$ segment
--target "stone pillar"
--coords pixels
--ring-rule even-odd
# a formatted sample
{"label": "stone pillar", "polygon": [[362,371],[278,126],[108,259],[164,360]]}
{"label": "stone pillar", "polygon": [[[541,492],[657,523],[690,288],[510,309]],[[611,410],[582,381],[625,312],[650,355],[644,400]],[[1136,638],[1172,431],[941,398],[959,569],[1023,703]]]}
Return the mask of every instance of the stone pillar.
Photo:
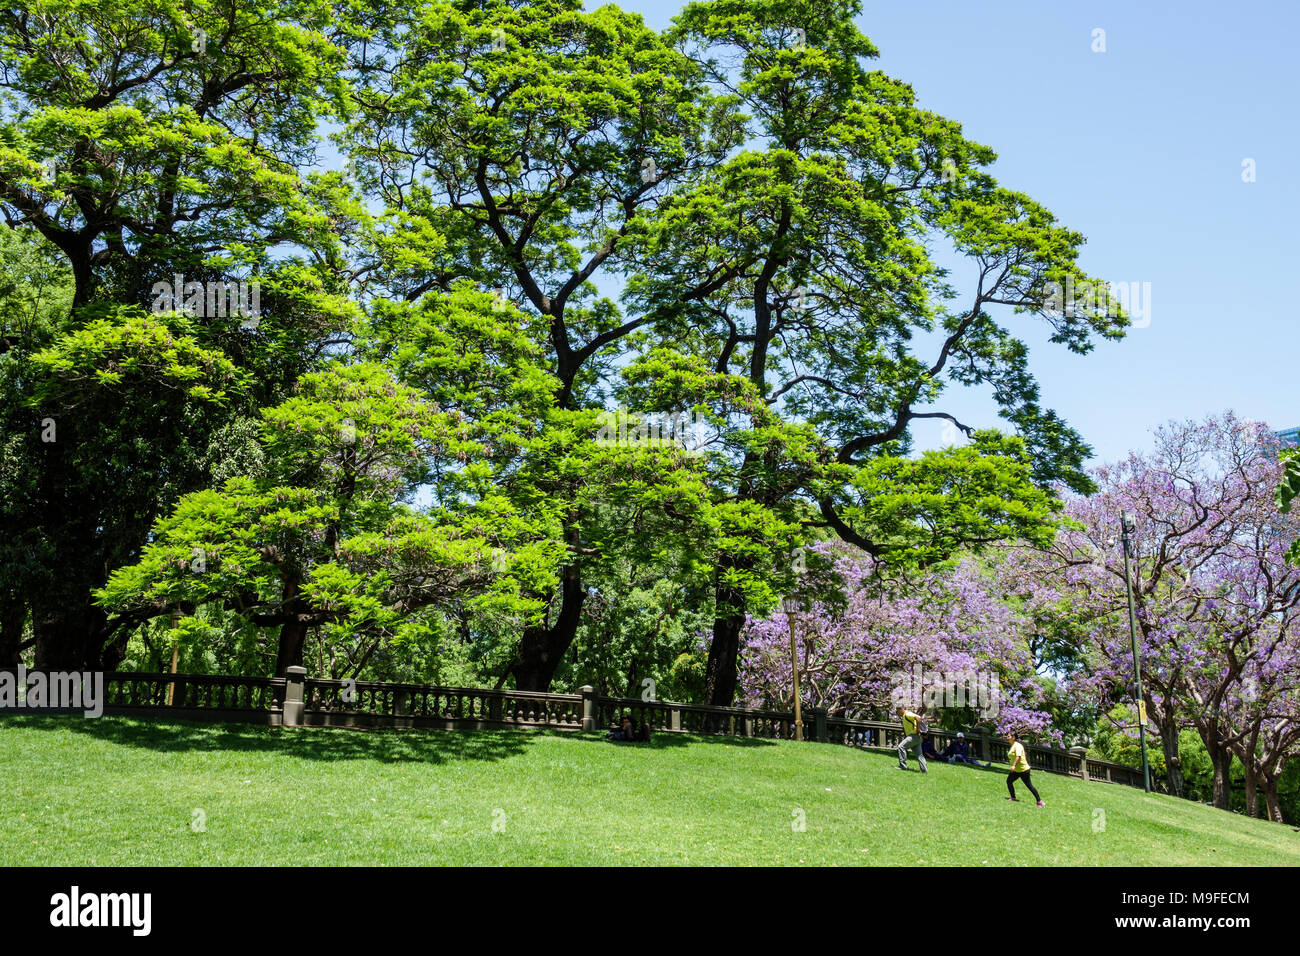
{"label": "stone pillar", "polygon": [[1077,757],[1079,762],[1081,777],[1084,781],[1090,780],[1087,763],[1087,748],[1079,746],[1070,748],[1069,754],[1073,757]]}
{"label": "stone pillar", "polygon": [[828,714],[826,708],[817,707],[808,709],[813,718],[814,733],[812,739],[816,741],[824,743],[828,741],[827,719]]}
{"label": "stone pillar", "polygon": [[582,699],[582,731],[596,731],[596,697],[594,688],[589,685],[585,685],[580,688]]}
{"label": "stone pillar", "polygon": [[287,682],[282,715],[282,724],[288,726],[302,726],[305,708],[304,699],[304,691],[306,671],[305,667],[299,666],[291,666],[286,670]]}
{"label": "stone pillar", "polygon": [[[173,672],[173,680],[169,690],[169,704],[178,707],[183,707],[185,703],[185,694],[186,684],[182,675]],[[201,700],[199,703],[201,707]]]}
{"label": "stone pillar", "polygon": [[986,728],[980,727],[978,733],[978,747],[981,760],[987,763],[991,761],[991,746],[989,734]]}
{"label": "stone pillar", "polygon": [[670,725],[669,729],[673,731],[681,731],[681,710],[679,704],[672,702],[668,702],[670,710]]}

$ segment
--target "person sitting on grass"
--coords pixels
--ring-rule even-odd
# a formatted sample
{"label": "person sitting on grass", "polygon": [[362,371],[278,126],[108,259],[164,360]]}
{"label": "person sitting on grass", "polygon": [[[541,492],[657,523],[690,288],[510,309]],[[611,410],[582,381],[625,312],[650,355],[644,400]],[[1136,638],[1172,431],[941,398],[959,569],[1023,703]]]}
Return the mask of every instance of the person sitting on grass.
{"label": "person sitting on grass", "polygon": [[635,733],[630,716],[624,715],[619,725],[612,729],[607,734],[607,739],[619,742],[627,742],[635,740]]}
{"label": "person sitting on grass", "polygon": [[640,728],[636,728],[630,716],[625,715],[618,726],[610,730],[607,734],[607,739],[618,742],[648,742],[651,738],[651,728],[648,721],[643,722]]}
{"label": "person sitting on grass", "polygon": [[980,761],[969,754],[969,741],[965,738],[964,733],[959,732],[956,737],[942,753],[941,758],[950,763],[968,763],[976,766],[980,765]]}
{"label": "person sitting on grass", "polygon": [[933,736],[929,733],[922,734],[922,753],[925,757],[938,760],[943,758],[936,749],[933,739]]}
{"label": "person sitting on grass", "polygon": [[1015,792],[1014,784],[1017,779],[1021,779],[1035,799],[1038,807],[1043,807],[1044,803],[1031,781],[1030,774],[1030,767],[1025,749],[1013,730],[1005,735],[1010,746],[1008,757],[1011,768],[1007,778],[1007,787],[1010,794],[1008,800],[1018,802]]}

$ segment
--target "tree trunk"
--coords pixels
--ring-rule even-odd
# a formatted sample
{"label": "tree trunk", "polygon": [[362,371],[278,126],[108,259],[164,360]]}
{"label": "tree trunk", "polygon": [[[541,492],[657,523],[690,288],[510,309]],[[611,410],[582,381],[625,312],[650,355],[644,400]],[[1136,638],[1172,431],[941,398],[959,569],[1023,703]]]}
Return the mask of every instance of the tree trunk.
{"label": "tree trunk", "polygon": [[625,696],[629,698],[635,698],[639,696],[641,689],[638,684],[638,660],[634,657],[629,665],[627,681],[627,690]]}
{"label": "tree trunk", "polygon": [[561,608],[554,626],[534,625],[525,628],[509,671],[514,677],[517,690],[548,691],[564,655],[576,636],[586,595],[582,582],[580,569],[573,564],[563,568],[561,584]]}
{"label": "tree trunk", "polygon": [[[727,707],[732,706],[736,689],[740,636],[745,617],[742,613],[715,618],[706,671],[706,699],[708,704]],[[728,606],[721,593],[719,594],[719,606]]]}
{"label": "tree trunk", "polygon": [[1213,805],[1217,808],[1224,810],[1230,810],[1230,777],[1231,753],[1224,748],[1220,747],[1208,750],[1213,768]]}
{"label": "tree trunk", "polygon": [[112,672],[117,670],[125,656],[130,632],[124,629],[111,640],[105,644],[101,653],[101,665],[104,671]]}
{"label": "tree trunk", "polygon": [[1246,814],[1253,818],[1257,816],[1257,778],[1254,766],[1250,763],[1245,763],[1245,802]]}
{"label": "tree trunk", "polygon": [[296,618],[282,624],[280,635],[276,667],[276,676],[286,676],[288,667],[295,666],[302,666],[303,660],[303,653],[308,624],[300,620]]}
{"label": "tree trunk", "polygon": [[1284,823],[1278,790],[1278,776],[1264,776],[1263,785],[1268,819],[1277,823]]}
{"label": "tree trunk", "polygon": [[282,589],[284,613],[288,616],[281,626],[275,676],[286,676],[289,666],[302,666],[306,634],[309,625],[301,616],[305,609],[301,593],[300,582],[297,577],[286,576]]}
{"label": "tree trunk", "polygon": [[0,605],[0,669],[14,669],[20,664],[20,647],[26,615],[26,607],[24,602],[17,598],[6,598]]}
{"label": "tree trunk", "polygon": [[1160,736],[1166,769],[1166,776],[1170,794],[1179,797],[1185,797],[1185,780],[1181,767],[1181,763],[1179,755],[1179,729],[1175,721],[1168,718],[1160,722]]}

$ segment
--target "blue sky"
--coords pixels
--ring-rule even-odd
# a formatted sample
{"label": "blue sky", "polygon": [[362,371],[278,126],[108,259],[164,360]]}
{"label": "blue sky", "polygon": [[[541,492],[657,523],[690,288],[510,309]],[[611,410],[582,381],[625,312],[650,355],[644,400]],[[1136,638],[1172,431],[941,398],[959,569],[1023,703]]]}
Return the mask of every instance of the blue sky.
{"label": "blue sky", "polygon": [[[1029,345],[1044,401],[1080,430],[1104,461],[1149,444],[1149,429],[1171,418],[1197,418],[1229,408],[1279,429],[1300,424],[1296,387],[1299,270],[1295,262],[1300,214],[1300,60],[1293,48],[1300,24],[1300,5],[1278,2],[1234,7],[1206,2],[1065,4],[1028,0],[933,0],[924,4],[867,2],[858,23],[881,51],[877,66],[914,87],[921,105],[962,123],[965,135],[998,151],[994,173],[1005,186],[1027,192],[1088,238],[1082,261],[1087,272],[1111,282],[1151,283],[1150,324],[1081,358],[1049,343],[1041,321],[1024,315],[1009,320]],[[942,407],[977,425],[998,423],[987,395],[955,395]],[[641,13],[652,27],[664,28],[683,4],[656,0],[622,0],[621,7]],[[921,422],[916,431],[918,448],[942,445],[940,424]],[[1255,160],[1255,182],[1242,182],[1244,159]],[[1093,52],[1095,28],[1105,30],[1105,53]]]}

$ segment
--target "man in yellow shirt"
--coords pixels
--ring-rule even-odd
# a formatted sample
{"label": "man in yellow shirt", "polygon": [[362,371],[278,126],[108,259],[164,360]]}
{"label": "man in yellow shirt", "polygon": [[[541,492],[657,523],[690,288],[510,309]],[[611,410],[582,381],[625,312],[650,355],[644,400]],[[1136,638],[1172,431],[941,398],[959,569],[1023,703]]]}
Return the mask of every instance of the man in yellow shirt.
{"label": "man in yellow shirt", "polygon": [[907,770],[907,749],[914,745],[916,750],[916,756],[922,773],[928,773],[928,767],[922,748],[922,735],[920,731],[921,716],[909,710],[900,705],[897,709],[897,714],[903,726],[905,736],[897,748],[900,769]]}
{"label": "man in yellow shirt", "polygon": [[1008,760],[1012,768],[1007,778],[1007,786],[1010,793],[1009,800],[1013,802],[1018,802],[1015,792],[1014,784],[1017,779],[1021,779],[1034,797],[1039,807],[1045,806],[1039,794],[1032,784],[1030,776],[1030,766],[1024,746],[1018,739],[1014,731],[1005,734],[1009,745]]}

